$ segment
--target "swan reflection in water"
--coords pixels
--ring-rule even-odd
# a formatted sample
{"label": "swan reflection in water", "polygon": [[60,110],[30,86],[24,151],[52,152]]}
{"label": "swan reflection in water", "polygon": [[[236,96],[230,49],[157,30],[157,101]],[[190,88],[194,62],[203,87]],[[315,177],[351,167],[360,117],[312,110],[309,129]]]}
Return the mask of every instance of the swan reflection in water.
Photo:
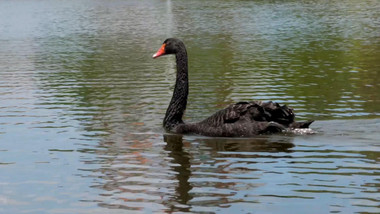
{"label": "swan reflection in water", "polygon": [[[217,200],[206,201],[211,206],[217,206],[230,203],[233,197],[236,193],[235,189],[242,188],[237,186],[245,185],[246,179],[257,179],[254,175],[250,178],[250,171],[255,171],[256,158],[292,158],[289,154],[282,155],[293,151],[289,150],[295,146],[292,142],[292,137],[284,136],[263,136],[259,138],[197,138],[188,140],[184,140],[182,135],[170,134],[165,134],[164,137],[166,144],[164,149],[168,152],[172,171],[176,172],[176,178],[178,181],[178,185],[175,189],[175,200],[168,202],[171,211],[178,211],[187,212],[193,207],[200,203],[206,203],[201,201],[200,198],[205,197],[217,198]],[[232,164],[244,162],[253,166],[249,168],[240,167],[228,169]],[[222,189],[226,189],[233,190],[228,194],[222,194],[214,193]],[[250,181],[247,187],[249,189],[256,185],[259,186],[262,184],[252,184]],[[246,172],[237,174],[237,168]],[[239,179],[244,178],[245,180],[240,183]],[[198,144],[198,147],[193,145]]]}
{"label": "swan reflection in water", "polygon": [[197,208],[208,206],[220,207],[221,205],[229,205],[234,202],[242,190],[253,194],[257,187],[265,185],[263,173],[268,173],[273,176],[272,164],[264,164],[270,162],[282,162],[281,158],[290,158],[293,138],[281,135],[261,136],[254,138],[212,138],[197,136],[185,136],[174,134],[159,135],[155,134],[136,134],[130,136],[136,140],[130,141],[106,141],[98,145],[98,149],[84,150],[80,152],[96,154],[98,156],[93,160],[86,160],[86,164],[94,164],[95,168],[91,169],[84,169],[84,172],[92,171],[90,177],[95,177],[96,181],[91,187],[102,191],[92,202],[96,202],[99,206],[111,209],[122,209],[134,211],[144,211],[148,212],[152,209],[168,212],[176,211],[183,212],[196,212]]}

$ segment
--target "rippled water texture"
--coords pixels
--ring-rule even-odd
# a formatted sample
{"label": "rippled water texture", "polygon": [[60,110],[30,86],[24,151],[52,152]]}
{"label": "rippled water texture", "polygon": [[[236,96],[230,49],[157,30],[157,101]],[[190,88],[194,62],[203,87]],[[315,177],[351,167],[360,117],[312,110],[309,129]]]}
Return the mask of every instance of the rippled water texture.
{"label": "rippled water texture", "polygon": [[[68,1],[46,0],[21,1],[0,1],[0,213],[149,213],[176,212],[209,213],[380,213],[380,5],[378,1],[215,1],[153,1],[149,0],[107,1],[98,0]],[[164,134],[161,123],[171,96],[175,79],[174,57],[151,58],[165,38],[174,36],[183,39],[188,48],[190,76],[190,94],[185,120],[196,121],[206,117],[229,103],[247,100],[271,100],[287,104],[295,109],[298,118],[318,120],[311,127],[318,133],[313,135],[283,135],[263,136],[247,139],[213,138]]]}

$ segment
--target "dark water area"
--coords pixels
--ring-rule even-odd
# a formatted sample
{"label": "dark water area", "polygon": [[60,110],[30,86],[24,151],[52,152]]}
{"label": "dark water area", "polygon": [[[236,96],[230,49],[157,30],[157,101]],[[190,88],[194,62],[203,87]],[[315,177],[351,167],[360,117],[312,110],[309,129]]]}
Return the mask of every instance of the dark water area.
{"label": "dark water area", "polygon": [[[380,213],[380,1],[206,1],[119,1],[68,1],[0,1],[0,213],[291,213]],[[167,37],[178,37],[186,43],[189,56],[190,93],[185,119],[189,121],[198,121],[231,103],[252,100],[275,101],[291,106],[300,120],[312,119],[317,121],[310,127],[318,133],[311,135],[275,135],[250,138],[216,138],[167,134],[162,128],[162,120],[171,97],[175,78],[175,64],[173,56],[153,60],[152,56]]]}

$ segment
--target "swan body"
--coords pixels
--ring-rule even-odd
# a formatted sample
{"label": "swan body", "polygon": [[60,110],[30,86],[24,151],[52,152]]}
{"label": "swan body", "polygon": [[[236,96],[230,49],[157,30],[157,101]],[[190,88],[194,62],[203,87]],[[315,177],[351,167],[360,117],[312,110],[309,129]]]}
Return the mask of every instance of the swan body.
{"label": "swan body", "polygon": [[295,121],[295,116],[292,109],[274,102],[250,101],[252,102],[238,102],[218,111],[202,121],[195,123],[185,123],[182,119],[187,104],[188,90],[188,67],[187,52],[184,44],[180,39],[170,38],[165,40],[161,47],[153,57],[154,58],[169,54],[176,54],[177,73],[175,87],[171,101],[167,109],[163,123],[164,128],[169,132],[184,134],[190,133],[208,136],[225,137],[247,137],[262,134],[280,133],[290,129],[307,128],[314,121],[298,122]]}

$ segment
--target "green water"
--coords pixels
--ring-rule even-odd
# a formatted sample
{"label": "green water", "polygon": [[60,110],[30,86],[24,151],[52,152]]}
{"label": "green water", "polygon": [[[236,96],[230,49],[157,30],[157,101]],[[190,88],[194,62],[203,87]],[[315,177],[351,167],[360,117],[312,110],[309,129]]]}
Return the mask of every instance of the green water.
{"label": "green water", "polygon": [[[0,1],[0,213],[160,213],[165,212],[222,213],[379,213],[380,137],[380,3],[376,1],[206,1],[118,1],[87,0],[77,1],[40,1]],[[172,93],[175,77],[174,57],[164,57],[153,60],[152,56],[167,37],[178,37],[186,43],[189,59],[190,93],[185,117],[186,121],[198,121],[231,103],[252,100],[270,100],[286,104],[295,109],[297,118],[318,120],[311,126],[319,134],[303,136],[261,136],[249,139],[207,138],[196,136],[166,135],[161,124]]]}

